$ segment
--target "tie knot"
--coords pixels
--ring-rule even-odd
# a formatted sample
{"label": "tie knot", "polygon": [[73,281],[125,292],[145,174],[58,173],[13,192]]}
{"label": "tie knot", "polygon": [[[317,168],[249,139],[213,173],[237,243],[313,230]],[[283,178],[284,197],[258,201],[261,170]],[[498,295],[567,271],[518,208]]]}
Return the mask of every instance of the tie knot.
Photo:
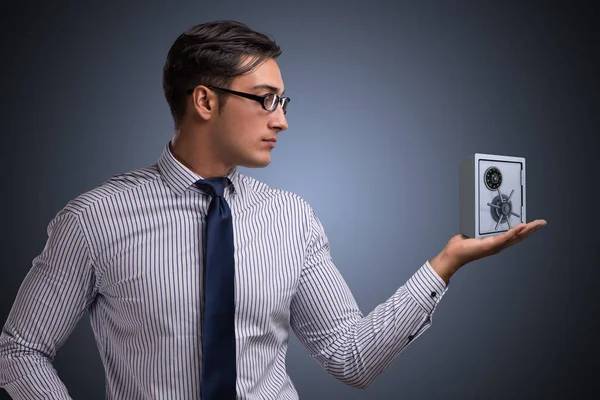
{"label": "tie knot", "polygon": [[223,197],[224,192],[224,188],[227,186],[228,178],[224,177],[214,177],[216,178],[201,179],[196,182],[197,187],[205,191],[212,197]]}

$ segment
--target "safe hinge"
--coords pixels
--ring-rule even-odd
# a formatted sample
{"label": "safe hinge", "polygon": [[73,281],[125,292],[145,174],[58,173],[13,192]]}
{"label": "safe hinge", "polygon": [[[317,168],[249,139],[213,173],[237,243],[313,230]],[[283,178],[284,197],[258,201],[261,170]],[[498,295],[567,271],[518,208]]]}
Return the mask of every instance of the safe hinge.
{"label": "safe hinge", "polygon": [[523,170],[519,171],[521,172],[521,186],[525,185],[524,184],[524,172]]}

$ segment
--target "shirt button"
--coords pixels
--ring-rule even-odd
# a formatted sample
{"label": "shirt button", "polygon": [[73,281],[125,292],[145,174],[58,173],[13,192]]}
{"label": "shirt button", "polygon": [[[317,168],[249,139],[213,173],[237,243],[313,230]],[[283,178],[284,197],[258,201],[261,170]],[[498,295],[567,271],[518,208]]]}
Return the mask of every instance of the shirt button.
{"label": "shirt button", "polygon": [[432,291],[430,295],[432,298],[435,298],[437,294],[435,291]]}

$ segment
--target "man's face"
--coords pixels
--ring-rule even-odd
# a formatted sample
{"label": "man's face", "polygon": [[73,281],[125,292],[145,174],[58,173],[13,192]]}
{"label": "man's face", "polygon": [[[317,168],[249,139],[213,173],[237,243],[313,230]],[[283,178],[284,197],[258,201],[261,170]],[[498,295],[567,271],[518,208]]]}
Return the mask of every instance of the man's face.
{"label": "man's face", "polygon": [[[271,155],[278,132],[285,130],[288,126],[286,118],[280,104],[273,113],[265,110],[259,102],[229,93],[227,100],[213,126],[213,141],[221,159],[228,165],[237,165],[250,168],[265,167],[271,162]],[[274,59],[268,59],[250,73],[234,79],[229,89],[261,96],[270,93],[283,94],[284,86],[280,70]]]}

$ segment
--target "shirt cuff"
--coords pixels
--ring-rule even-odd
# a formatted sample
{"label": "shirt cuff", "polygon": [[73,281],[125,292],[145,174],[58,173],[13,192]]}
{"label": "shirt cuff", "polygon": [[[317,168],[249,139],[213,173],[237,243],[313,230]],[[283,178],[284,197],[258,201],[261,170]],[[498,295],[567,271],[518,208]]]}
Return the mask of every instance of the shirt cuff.
{"label": "shirt cuff", "polygon": [[448,289],[448,287],[444,281],[433,269],[427,260],[424,265],[407,281],[406,286],[408,292],[427,313],[432,313],[438,303]]}

